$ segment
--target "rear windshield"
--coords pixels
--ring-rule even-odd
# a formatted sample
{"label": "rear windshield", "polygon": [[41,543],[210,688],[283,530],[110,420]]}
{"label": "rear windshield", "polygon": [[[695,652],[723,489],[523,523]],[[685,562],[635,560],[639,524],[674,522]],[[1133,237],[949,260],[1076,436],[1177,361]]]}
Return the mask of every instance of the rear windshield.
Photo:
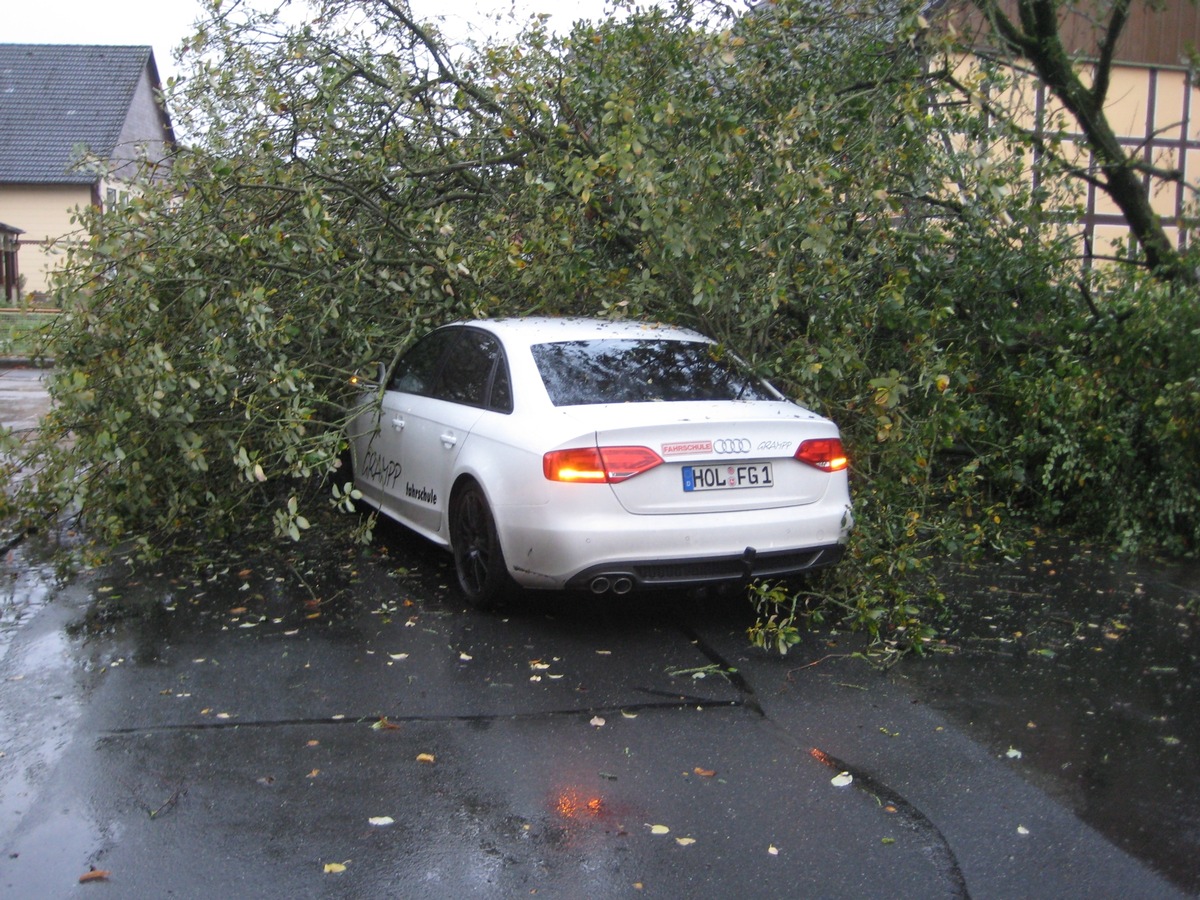
{"label": "rear windshield", "polygon": [[537,344],[531,350],[552,403],[556,406],[660,401],[779,400],[779,396],[760,380],[741,371],[735,361],[711,343],[674,340],[605,339]]}

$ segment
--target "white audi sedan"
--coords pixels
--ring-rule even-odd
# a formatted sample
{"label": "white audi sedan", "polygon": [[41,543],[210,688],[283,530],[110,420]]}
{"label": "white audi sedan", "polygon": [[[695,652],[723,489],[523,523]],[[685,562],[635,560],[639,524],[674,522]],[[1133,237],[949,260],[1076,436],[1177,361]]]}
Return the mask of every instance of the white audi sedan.
{"label": "white audi sedan", "polygon": [[832,564],[842,556],[852,522],[847,461],[835,424],[785,398],[768,384],[746,373],[729,353],[702,334],[677,327],[597,320],[532,317],[468,322],[438,328],[413,345],[377,389],[365,396],[349,430],[354,481],[367,504],[452,552],[461,591],[473,606],[490,606],[513,587],[622,593],[643,588],[693,586],[792,574]]}

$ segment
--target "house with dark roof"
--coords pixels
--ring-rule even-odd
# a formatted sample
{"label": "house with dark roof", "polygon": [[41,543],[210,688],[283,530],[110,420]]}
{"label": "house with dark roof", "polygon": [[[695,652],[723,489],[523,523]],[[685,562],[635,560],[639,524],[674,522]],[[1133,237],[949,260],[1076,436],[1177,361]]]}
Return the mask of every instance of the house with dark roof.
{"label": "house with dark roof", "polygon": [[118,204],[129,191],[127,180],[143,161],[166,165],[176,140],[169,115],[161,98],[161,87],[152,49],[148,46],[0,44],[0,221],[7,223],[20,261],[24,293],[36,296],[48,289],[48,274],[59,259],[53,243],[78,228],[70,222],[74,209],[89,205],[101,207]]}

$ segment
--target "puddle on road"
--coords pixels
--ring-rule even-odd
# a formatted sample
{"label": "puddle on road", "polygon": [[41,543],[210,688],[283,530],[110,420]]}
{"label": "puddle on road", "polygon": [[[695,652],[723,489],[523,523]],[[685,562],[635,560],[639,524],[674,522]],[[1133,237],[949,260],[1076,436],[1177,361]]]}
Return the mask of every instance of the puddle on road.
{"label": "puddle on road", "polygon": [[1200,595],[1200,565],[1111,565],[1103,558],[1042,551],[1029,559],[956,574],[945,591],[955,605],[947,642],[955,651],[900,668],[933,705],[964,725],[1035,782],[1067,803],[1083,820],[1190,891],[1200,892],[1196,853],[1200,845]]}
{"label": "puddle on road", "polygon": [[48,600],[53,585],[53,571],[51,565],[30,563],[19,551],[14,549],[7,552],[0,566],[0,660],[5,655],[13,637],[22,625],[40,610]]}
{"label": "puddle on road", "polygon": [[26,896],[60,896],[79,874],[77,861],[89,858],[102,844],[99,828],[87,813],[87,799],[60,793],[52,803],[43,802],[43,788],[70,752],[75,736],[74,727],[86,704],[77,644],[69,635],[69,625],[82,610],[78,603],[86,594],[65,597],[53,566],[45,562],[46,553],[37,540],[11,548],[0,561],[0,755],[0,839],[5,847],[4,875],[7,885],[19,880]]}

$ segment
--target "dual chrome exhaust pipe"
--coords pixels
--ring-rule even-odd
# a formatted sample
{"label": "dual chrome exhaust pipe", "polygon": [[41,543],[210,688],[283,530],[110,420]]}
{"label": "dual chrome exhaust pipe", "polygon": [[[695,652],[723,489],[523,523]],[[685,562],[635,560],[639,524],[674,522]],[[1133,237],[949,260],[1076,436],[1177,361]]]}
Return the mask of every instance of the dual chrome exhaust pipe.
{"label": "dual chrome exhaust pipe", "polygon": [[602,575],[594,577],[589,584],[590,591],[596,595],[602,595],[610,591],[617,595],[623,595],[629,593],[633,588],[634,584],[633,579],[625,575],[606,576]]}

